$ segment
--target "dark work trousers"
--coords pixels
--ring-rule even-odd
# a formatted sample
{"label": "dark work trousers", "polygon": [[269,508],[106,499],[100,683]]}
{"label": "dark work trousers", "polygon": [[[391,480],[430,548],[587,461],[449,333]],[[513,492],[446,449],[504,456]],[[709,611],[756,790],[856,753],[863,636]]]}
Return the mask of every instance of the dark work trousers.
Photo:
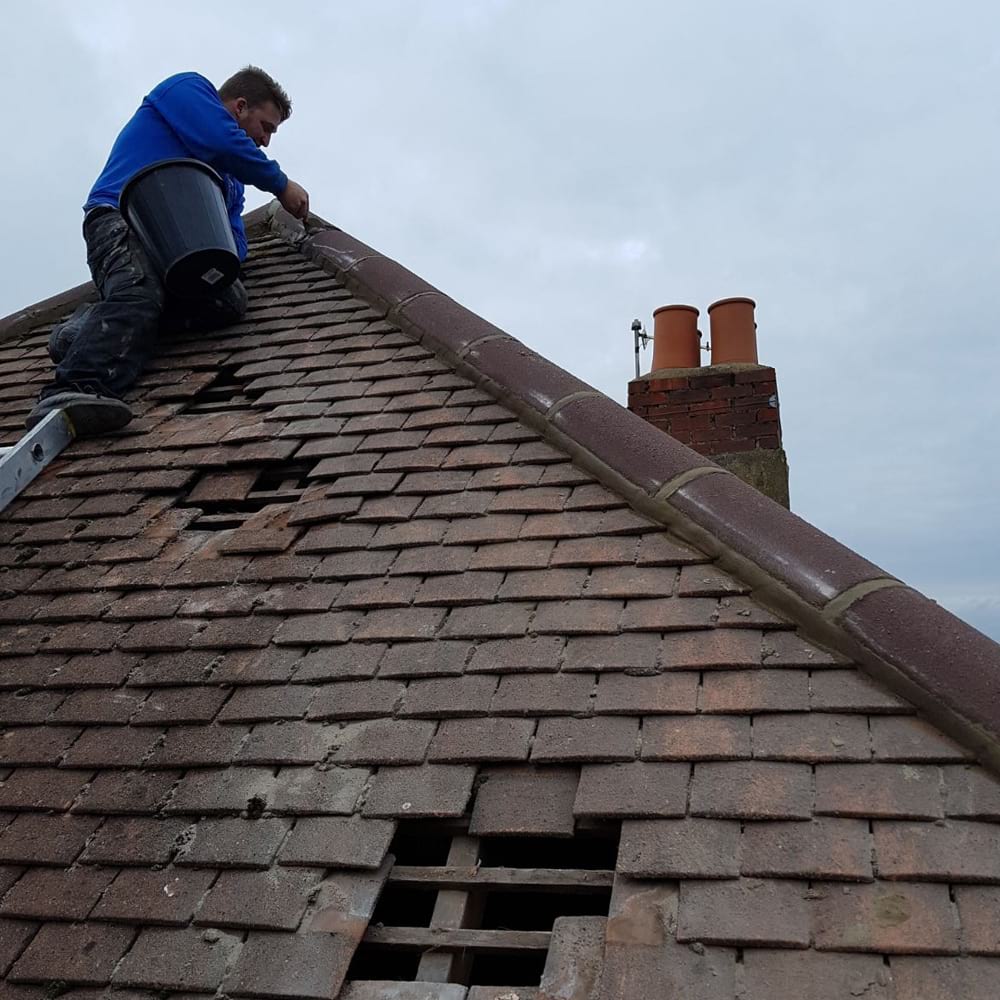
{"label": "dark work trousers", "polygon": [[160,331],[197,331],[215,329],[241,320],[247,308],[246,290],[239,280],[215,297],[185,300],[169,296],[138,239],[117,209],[100,207],[87,214],[83,228],[88,263],[100,300],[78,310],[55,334],[66,353],[56,367],[54,383],[41,390],[41,398],[69,390],[121,398],[137,380],[153,354]]}

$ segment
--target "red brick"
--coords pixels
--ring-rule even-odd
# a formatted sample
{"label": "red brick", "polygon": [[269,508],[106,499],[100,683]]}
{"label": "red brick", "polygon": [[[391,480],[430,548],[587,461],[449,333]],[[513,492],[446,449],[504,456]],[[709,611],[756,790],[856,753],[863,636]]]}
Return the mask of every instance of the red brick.
{"label": "red brick", "polygon": [[98,826],[99,820],[86,817],[65,815],[20,814],[0,832],[0,863],[69,865],[76,859],[88,838]]}
{"label": "red brick", "polygon": [[29,869],[3,898],[0,913],[5,917],[18,917],[45,920],[83,920],[116,875],[115,870],[79,868],[64,871],[41,868]]}
{"label": "red brick", "polygon": [[466,517],[452,521],[444,540],[446,545],[479,545],[505,543],[512,543],[518,538],[525,520],[524,516],[517,514],[494,514],[487,517]]}
{"label": "red brick", "polygon": [[[169,862],[188,826],[186,820],[153,818],[121,818],[113,817],[106,820],[97,833],[89,842],[80,860],[87,864],[141,865],[163,865]],[[90,821],[96,825],[97,820]]]}
{"label": "red brick", "polygon": [[318,767],[283,767],[275,779],[272,793],[266,806],[273,812],[297,815],[351,815],[370,775],[368,769],[337,767],[322,765]]}
{"label": "red brick", "polygon": [[458,817],[464,814],[476,772],[475,767],[441,764],[433,764],[414,767],[381,768],[374,779],[362,813],[370,817],[395,817],[428,818]]}
{"label": "red brick", "polygon": [[470,568],[474,570],[519,570],[544,569],[548,564],[553,552],[554,543],[550,541],[517,541],[480,546],[470,560]]}
{"label": "red brick", "polygon": [[420,582],[418,577],[401,577],[354,580],[347,584],[340,593],[336,603],[339,608],[358,608],[362,609],[377,608],[405,607],[410,604]]}
{"label": "red brick", "polygon": [[104,771],[99,773],[87,787],[73,809],[74,813],[112,814],[151,814],[156,812],[180,776],[180,771]]}
{"label": "red brick", "polygon": [[15,769],[5,780],[0,781],[0,810],[21,811],[66,811],[85,786],[89,774],[42,768],[22,768]]}
{"label": "red brick", "polygon": [[630,600],[622,617],[622,628],[627,631],[654,631],[661,632],[686,630],[712,627],[718,602],[713,599],[692,597]]}
{"label": "red brick", "polygon": [[396,644],[389,649],[381,663],[379,670],[379,678],[399,678],[454,675],[462,673],[473,648],[471,642],[439,640],[434,641]]}
{"label": "red brick", "polygon": [[187,648],[193,638],[205,623],[198,620],[167,619],[136,624],[121,638],[119,645],[120,649],[146,652],[183,650]]}
{"label": "red brick", "polygon": [[858,820],[825,818],[807,822],[774,822],[745,824],[742,840],[742,874],[753,876],[791,877],[809,879],[838,879],[854,881],[872,881],[872,845],[867,823]]}
{"label": "red brick", "polygon": [[336,763],[355,764],[414,764],[422,762],[436,728],[436,723],[429,721],[384,719],[347,724],[335,734],[335,751],[331,759]]}
{"label": "red brick", "polygon": [[43,925],[8,974],[12,981],[57,982],[88,985],[103,985],[108,982],[117,963],[129,948],[135,935],[133,929],[97,924],[59,924]]}
{"label": "red brick", "polygon": [[[154,750],[146,763],[150,767],[169,767],[228,766],[239,750],[249,731],[249,726],[182,726],[169,729],[166,734],[165,741]],[[155,739],[155,735],[143,730],[150,739]]]}
{"label": "red brick", "polygon": [[454,762],[477,761],[487,762],[522,761],[527,759],[535,724],[534,720],[506,718],[466,719],[462,718],[442,721],[428,751],[428,760],[435,762]]}
{"label": "red brick", "polygon": [[662,716],[643,719],[641,759],[654,761],[689,760],[724,760],[750,757],[750,737],[751,729],[749,717],[699,716]]}
{"label": "red brick", "polygon": [[515,673],[543,671],[555,671],[558,667],[565,641],[561,637],[547,636],[493,640],[480,643],[475,648],[467,670],[472,673]]}
{"label": "red brick", "polygon": [[414,601],[418,605],[469,605],[490,602],[495,598],[503,580],[503,574],[496,572],[465,572],[461,574],[432,576],[422,584]]}
{"label": "red brick", "polygon": [[822,951],[867,951],[894,954],[936,954],[957,952],[959,941],[957,916],[945,885],[911,884],[899,882],[849,886],[842,884],[817,884],[812,891],[814,912],[813,929],[816,949]]}
{"label": "red brick", "polygon": [[[664,636],[661,656],[663,669],[729,669],[760,666],[761,660],[761,633],[755,630],[714,629],[710,630],[674,633]],[[699,601],[702,599],[686,598],[679,601]]]}
{"label": "red brick", "polygon": [[502,676],[490,709],[491,715],[542,715],[581,714],[589,712],[594,688],[594,676],[581,674],[510,674]]}
{"label": "red brick", "polygon": [[957,998],[989,997],[1000,975],[1000,959],[959,957],[955,958],[928,958],[901,956],[892,960],[892,975],[897,1000],[908,1000],[912,998],[923,1000],[953,1000]]}
{"label": "red brick", "polygon": [[971,752],[960,746],[929,724],[919,719],[900,716],[877,716],[870,719],[870,724],[875,760],[922,761],[942,761],[951,762],[971,759]]}
{"label": "red brick", "polygon": [[193,839],[185,844],[175,861],[178,865],[206,867],[268,868],[289,828],[288,821],[280,819],[254,819],[226,818],[222,819],[203,819],[196,825]]}
{"label": "red brick", "polygon": [[559,540],[552,555],[552,566],[580,566],[584,567],[629,564],[635,561],[638,543],[634,537],[585,537],[583,538],[566,538]]}
{"label": "red brick", "polygon": [[550,767],[541,769],[513,767],[486,770],[477,791],[469,831],[474,836],[507,835],[572,836],[574,829],[573,805],[578,783],[578,773],[575,769]]}
{"label": "red brick", "polygon": [[381,865],[396,829],[395,821],[380,819],[369,819],[354,817],[339,817],[307,818],[299,820],[282,846],[279,858],[281,866],[315,866],[345,868],[377,869]]}
{"label": "red brick", "polygon": [[250,615],[260,591],[258,586],[249,587],[238,585],[233,585],[223,588],[213,587],[187,592],[180,613],[185,616],[212,618],[236,615],[242,617]]}
{"label": "red brick", "polygon": [[544,718],[539,723],[532,748],[531,759],[536,762],[586,761],[591,762],[622,761],[632,760],[637,756],[639,725],[638,718],[616,717],[602,717],[587,719],[565,718]]}
{"label": "red brick", "polygon": [[957,766],[944,767],[944,786],[947,804],[946,809],[947,815],[979,819],[1000,820],[1000,780],[980,766]]}
{"label": "red brick", "polygon": [[407,608],[377,610],[366,613],[354,635],[354,641],[392,641],[428,639],[434,636],[444,619],[446,611],[436,609],[411,607]]}
{"label": "red brick", "polygon": [[399,523],[383,524],[378,527],[374,537],[369,544],[370,548],[375,549],[421,547],[443,542],[448,521],[426,519]]}
{"label": "red brick", "polygon": [[[0,918],[0,974],[4,973],[23,950],[39,928],[37,923],[17,920]],[[22,1000],[22,997],[14,992],[17,988],[9,985],[5,991],[10,994],[10,1000]],[[37,996],[24,995],[23,1000],[40,1000]]]}
{"label": "red brick", "polygon": [[694,769],[689,810],[692,815],[744,819],[809,819],[812,813],[812,784],[810,767],[804,764],[734,761],[721,763],[697,763]]}
{"label": "red brick", "polygon": [[810,669],[843,666],[848,662],[841,657],[831,653],[810,642],[793,632],[785,631],[768,631],[763,638],[763,664],[768,667],[797,667]]}
{"label": "red brick", "polygon": [[685,815],[690,767],[686,764],[657,764],[638,762],[587,765],[582,768],[574,809],[576,815],[603,818],[625,816],[645,818],[679,816]]}
{"label": "red brick", "polygon": [[192,638],[190,645],[194,648],[232,649],[251,648],[264,648],[269,644],[280,623],[274,618],[257,616],[245,618],[236,618],[212,621],[208,623],[204,630]]}
{"label": "red brick", "polygon": [[337,727],[303,721],[282,722],[257,724],[238,751],[237,760],[242,763],[268,765],[303,764],[317,763],[325,759],[337,736]]}
{"label": "red brick", "polygon": [[823,762],[842,760],[868,761],[871,755],[867,720],[864,716],[810,713],[796,715],[774,714],[756,716],[754,721],[753,738],[754,757],[766,759]]}
{"label": "red brick", "polygon": [[807,711],[809,702],[809,677],[806,671],[745,670],[706,673],[700,700],[701,710],[707,712],[741,713]]}
{"label": "red brick", "polygon": [[54,675],[49,678],[48,683],[53,686],[80,687],[116,687],[126,682],[137,665],[142,661],[136,656],[113,651],[94,654],[81,654],[69,657]]}
{"label": "red brick", "polygon": [[517,571],[509,573],[498,596],[503,600],[542,600],[574,598],[580,596],[587,578],[586,570],[582,569],[548,569],[536,571]]}
{"label": "red brick", "polygon": [[533,611],[533,604],[508,602],[503,604],[462,607],[451,609],[441,635],[451,638],[484,639],[523,636],[527,630]]}
{"label": "red brick", "polygon": [[663,713],[695,713],[699,675],[693,671],[645,676],[630,676],[625,674],[609,673],[600,675],[594,709],[599,714],[649,715]]}
{"label": "red brick", "polygon": [[463,573],[468,569],[475,550],[472,546],[439,546],[414,547],[401,551],[389,571],[391,575],[428,575]]}
{"label": "red brick", "polygon": [[717,881],[681,881],[679,898],[677,940],[745,946],[772,945],[805,948],[810,940],[810,913],[805,886],[801,882],[740,879]]}
{"label": "red brick", "polygon": [[382,644],[347,644],[340,646],[325,646],[312,650],[299,660],[294,673],[295,683],[316,681],[348,679],[374,676],[377,668],[388,647]]}
{"label": "red brick", "polygon": [[971,954],[1000,955],[1000,886],[958,886],[954,891],[962,929],[962,948]]}
{"label": "red brick", "polygon": [[[746,951],[743,962],[745,1000],[772,1000],[783,995],[804,1000],[843,1000],[847,997],[864,997],[868,1000],[903,1000],[903,994],[896,995],[891,984],[893,972],[875,955],[823,953],[812,951],[769,950],[754,948]],[[905,997],[918,997],[917,993],[906,993]]]}
{"label": "red brick", "polygon": [[568,488],[527,488],[504,490],[495,495],[489,505],[489,509],[493,512],[522,513],[555,512],[562,510],[569,495]]}
{"label": "red brick", "polygon": [[196,928],[179,929],[144,929],[130,951],[114,972],[113,981],[118,986],[136,986],[159,989],[213,992],[219,987],[229,965],[236,959],[241,947],[240,936],[222,932],[207,934]]}
{"label": "red brick", "polygon": [[347,641],[354,629],[357,621],[357,616],[347,612],[330,612],[325,614],[288,617],[274,636],[274,643],[281,645],[316,645],[335,644]]}
{"label": "red brick", "polygon": [[864,714],[907,712],[911,710],[907,703],[879,685],[856,669],[844,670],[824,670],[816,672],[810,679],[810,707],[815,711],[859,712]]}
{"label": "red brick", "polygon": [[677,592],[681,597],[700,596],[716,596],[721,597],[747,593],[749,588],[712,565],[689,565],[682,567]]}
{"label": "red brick", "polygon": [[567,644],[565,669],[569,671],[623,671],[630,674],[652,674],[656,672],[661,640],[659,636],[642,634],[626,634],[628,635],[571,637]]}
{"label": "red brick", "polygon": [[1000,882],[1000,829],[996,824],[955,820],[944,823],[923,823],[880,821],[874,824],[875,851],[880,877],[888,879],[938,880],[952,882]]}
{"label": "red brick", "polygon": [[421,502],[415,516],[419,518],[466,518],[480,516],[487,513],[494,494],[487,491],[466,491],[426,496]]}
{"label": "red brick", "polygon": [[194,815],[237,814],[247,809],[254,798],[267,803],[273,791],[275,780],[269,769],[244,767],[189,771],[180,782],[166,807],[165,811],[172,813],[189,813]]}
{"label": "red brick", "polygon": [[152,654],[139,659],[135,668],[128,678],[129,686],[152,688],[179,685],[206,683],[216,664],[216,654],[203,651],[189,651],[175,654]]}
{"label": "red brick", "polygon": [[91,915],[96,919],[147,925],[186,925],[200,901],[216,877],[216,872],[172,868],[163,870],[123,869],[112,884],[103,895]]}
{"label": "red brick", "polygon": [[130,691],[121,691],[83,690],[70,693],[50,718],[51,724],[81,724],[100,725],[125,724],[137,710],[143,699],[143,695]]}
{"label": "red brick", "polygon": [[577,634],[612,633],[617,632],[622,615],[623,602],[618,600],[597,601],[580,599],[561,603],[551,602],[540,603],[532,623],[532,630],[539,634],[553,633],[570,635]]}
{"label": "red brick", "polygon": [[941,777],[939,768],[926,765],[908,765],[872,764],[839,764],[819,765],[816,769],[816,812],[869,818],[919,818],[934,819],[943,816]]}
{"label": "red brick", "polygon": [[309,901],[310,894],[322,873],[312,869],[277,869],[264,872],[223,872],[201,905],[195,918],[195,923],[219,927],[257,928],[292,931],[296,929]]}
{"label": "red brick", "polygon": [[617,870],[632,877],[657,878],[733,878],[739,874],[739,851],[740,827],[739,823],[687,818],[672,819],[634,820],[623,823]]}
{"label": "red brick", "polygon": [[621,598],[634,601],[639,598],[666,598],[672,594],[677,576],[675,569],[652,567],[645,568],[635,567],[614,566],[595,568],[587,583],[587,596],[594,598]]}

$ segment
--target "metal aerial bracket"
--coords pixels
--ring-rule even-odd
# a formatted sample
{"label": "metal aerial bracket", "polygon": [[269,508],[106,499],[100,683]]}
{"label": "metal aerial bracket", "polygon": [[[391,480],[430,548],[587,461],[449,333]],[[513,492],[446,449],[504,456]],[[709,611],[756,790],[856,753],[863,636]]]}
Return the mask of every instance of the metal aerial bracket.
{"label": "metal aerial bracket", "polygon": [[71,421],[65,411],[60,409],[52,412],[20,439],[15,445],[0,449],[0,511],[4,510],[24,488],[36,478],[41,472],[74,438],[75,434]]}

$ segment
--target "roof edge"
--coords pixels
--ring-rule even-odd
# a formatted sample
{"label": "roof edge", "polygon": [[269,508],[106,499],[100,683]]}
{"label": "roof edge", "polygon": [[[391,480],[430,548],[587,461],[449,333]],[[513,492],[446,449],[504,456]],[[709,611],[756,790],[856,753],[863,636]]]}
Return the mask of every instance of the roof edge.
{"label": "roof edge", "polygon": [[[97,291],[92,281],[87,281],[59,294],[32,304],[0,318],[0,342],[17,338],[37,326],[58,319],[66,312],[96,297]],[[296,226],[305,235],[300,223],[282,211],[285,220],[275,220],[274,215],[281,209],[277,201],[273,201],[242,216],[248,239],[268,234],[280,236],[290,242],[295,243]],[[334,226],[314,215],[310,220],[310,224],[318,229],[330,229]]]}
{"label": "roof edge", "polygon": [[96,289],[92,281],[88,281],[59,294],[40,301],[8,315],[0,319],[0,342],[13,339],[26,333],[36,326],[59,318],[67,311],[96,296]]}
{"label": "roof edge", "polygon": [[300,224],[274,203],[260,217],[261,230],[286,239],[317,264],[336,275],[399,326],[517,414],[525,422],[647,516],[669,528],[716,559],[721,566],[750,585],[754,598],[797,623],[808,636],[846,655],[919,708],[926,717],[972,750],[985,763],[1000,772],[1000,645],[850,549],[540,355],[447,296],[393,260],[315,216]]}

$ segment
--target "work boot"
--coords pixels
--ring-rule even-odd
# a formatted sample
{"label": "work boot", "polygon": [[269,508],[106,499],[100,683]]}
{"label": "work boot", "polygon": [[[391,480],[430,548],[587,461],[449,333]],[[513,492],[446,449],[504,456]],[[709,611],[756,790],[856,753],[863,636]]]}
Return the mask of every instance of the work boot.
{"label": "work boot", "polygon": [[56,410],[64,410],[77,437],[94,436],[120,429],[129,423],[133,416],[130,407],[120,399],[72,390],[67,390],[50,395],[39,400],[26,419],[26,425],[29,430],[37,425],[50,413]]}
{"label": "work boot", "polygon": [[67,319],[55,326],[48,340],[48,354],[55,365],[60,364],[68,352],[75,338],[82,327],[87,316],[93,307],[94,303],[83,303]]}

